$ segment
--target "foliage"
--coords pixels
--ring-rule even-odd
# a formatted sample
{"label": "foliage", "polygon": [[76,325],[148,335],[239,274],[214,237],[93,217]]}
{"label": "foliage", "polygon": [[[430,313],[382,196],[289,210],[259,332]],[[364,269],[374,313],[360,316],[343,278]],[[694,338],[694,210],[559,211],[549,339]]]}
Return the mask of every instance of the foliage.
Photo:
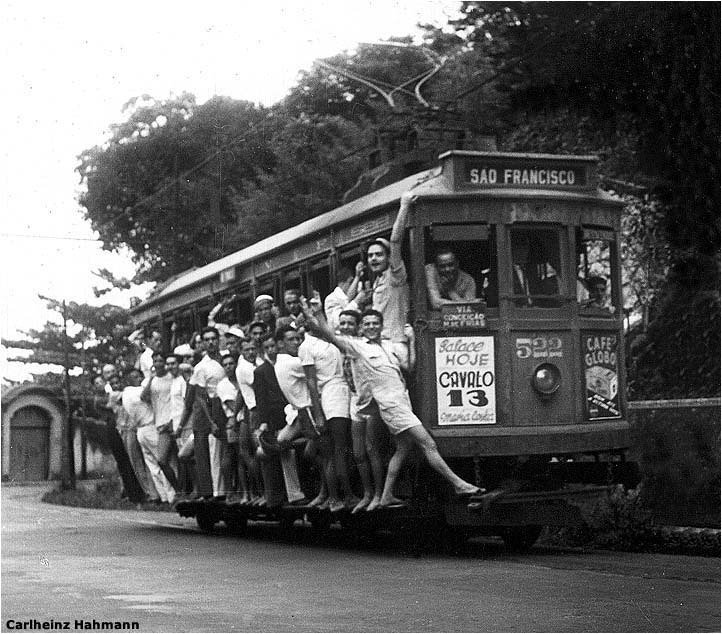
{"label": "foliage", "polygon": [[535,2],[525,3],[465,2],[459,28],[472,28],[470,38],[476,43],[498,38],[507,44],[496,55],[498,67],[505,66],[510,58],[516,60],[512,70],[499,76],[500,88],[509,92],[512,111],[518,115],[548,112],[563,108],[589,115],[596,125],[616,124],[622,116],[631,117],[630,122],[638,140],[634,164],[628,166],[630,181],[637,171],[652,181],[657,196],[667,205],[664,224],[675,264],[714,258],[719,242],[719,5],[704,3],[557,3]]}
{"label": "foliage", "polygon": [[[62,326],[49,320],[42,329],[31,329],[22,333],[24,338],[17,340],[3,340],[3,346],[14,348],[29,349],[34,352],[23,361],[30,362],[64,364],[64,351],[69,350],[69,358],[72,365],[81,366],[88,376],[99,374],[103,364],[117,362],[133,355],[134,351],[126,338],[131,329],[129,312],[124,308],[110,304],[95,306],[84,303],[68,302],[65,309],[68,323],[68,330],[76,334],[66,335]],[[58,385],[60,381],[58,375],[36,375],[37,382],[50,386]],[[62,315],[63,309],[62,302],[46,297],[40,298],[46,300],[48,309],[56,311]]]}
{"label": "foliage", "polygon": [[696,291],[680,285],[668,283],[653,309],[654,316],[647,332],[639,334],[634,340],[631,351],[634,360],[629,385],[630,398],[641,399],[707,397],[720,395],[720,297],[717,291]]}
{"label": "foliage", "polygon": [[132,99],[126,106],[127,120],[111,127],[111,137],[106,144],[88,149],[81,154],[78,171],[86,188],[79,200],[93,229],[97,231],[106,249],[116,249],[123,245],[129,247],[139,268],[135,281],[155,281],[165,279],[191,267],[205,264],[236,248],[233,244],[221,243],[217,236],[224,226],[237,224],[231,200],[257,179],[259,172],[272,168],[274,157],[267,149],[264,127],[269,112],[248,102],[216,97],[199,106],[189,93],[160,102],[147,96]]}
{"label": "foliage", "polygon": [[[312,70],[301,72],[299,81],[280,105],[292,115],[308,114],[341,116],[378,135],[389,129],[462,127],[481,134],[493,133],[501,106],[505,105],[503,97],[491,84],[460,100],[454,97],[461,87],[468,85],[476,77],[490,73],[490,61],[486,50],[470,48],[461,36],[424,24],[421,28],[422,46],[410,46],[412,37],[389,38],[385,43],[361,44],[356,48],[319,61]],[[440,66],[438,72],[427,78],[419,88],[418,93],[428,106],[417,98],[416,85],[434,66]],[[381,88],[394,102],[393,108],[380,93],[361,80],[367,80]]]}
{"label": "foliage", "polygon": [[250,243],[304,221],[339,205],[345,191],[351,187],[363,168],[363,158],[354,150],[363,144],[363,132],[357,125],[340,117],[301,115],[287,119],[268,142],[276,157],[276,165],[272,172],[259,179],[259,185],[250,188],[247,195],[237,197],[234,201],[239,213],[239,227],[243,241]]}
{"label": "foliage", "polygon": [[80,487],[73,490],[56,489],[49,491],[42,496],[42,501],[46,503],[74,507],[104,509],[125,510],[170,511],[170,507],[166,504],[158,504],[150,502],[135,505],[126,498],[121,497],[121,485],[119,479],[102,479],[92,482],[91,488]]}
{"label": "foliage", "polygon": [[508,95],[507,127],[502,144],[505,149],[569,153],[583,150],[599,154],[608,187],[630,195],[624,226],[625,283],[629,305],[642,308],[651,323],[649,331],[634,343],[630,379],[635,397],[711,395],[719,394],[719,163],[719,58],[720,6],[712,3],[530,3],[468,2],[462,5],[463,18],[455,22],[478,48],[496,43],[490,53],[497,70],[497,88]]}

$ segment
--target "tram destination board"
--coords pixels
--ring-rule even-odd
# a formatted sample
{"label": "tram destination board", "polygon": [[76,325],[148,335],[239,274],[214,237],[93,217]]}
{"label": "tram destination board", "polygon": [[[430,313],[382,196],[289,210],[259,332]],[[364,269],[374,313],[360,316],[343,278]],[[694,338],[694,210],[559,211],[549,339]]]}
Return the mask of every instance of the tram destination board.
{"label": "tram destination board", "polygon": [[548,161],[525,161],[483,157],[464,157],[463,166],[460,176],[461,186],[474,188],[489,187],[547,189],[588,189],[595,186],[589,176],[588,165],[579,162],[558,160]]}

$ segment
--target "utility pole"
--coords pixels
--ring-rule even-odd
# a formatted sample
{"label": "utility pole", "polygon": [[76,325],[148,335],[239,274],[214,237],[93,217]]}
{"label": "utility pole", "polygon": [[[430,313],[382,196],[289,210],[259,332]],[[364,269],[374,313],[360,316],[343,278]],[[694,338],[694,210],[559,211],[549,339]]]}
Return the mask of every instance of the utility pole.
{"label": "utility pole", "polygon": [[64,358],[64,387],[65,417],[62,444],[62,458],[61,485],[64,490],[75,489],[74,439],[73,436],[71,406],[70,369],[70,357],[68,347],[67,314],[67,309],[65,300],[63,300],[62,307],[64,342],[63,346]]}

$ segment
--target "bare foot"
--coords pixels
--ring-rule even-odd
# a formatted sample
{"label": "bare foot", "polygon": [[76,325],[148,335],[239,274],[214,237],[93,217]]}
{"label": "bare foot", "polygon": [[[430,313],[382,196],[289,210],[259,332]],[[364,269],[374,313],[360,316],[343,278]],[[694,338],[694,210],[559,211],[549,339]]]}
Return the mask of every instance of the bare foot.
{"label": "bare foot", "polygon": [[331,513],[335,513],[345,509],[345,504],[340,500],[328,498],[328,508]]}
{"label": "bare foot", "polygon": [[394,496],[390,496],[386,498],[382,497],[378,505],[379,508],[384,508],[396,506],[401,506],[406,505],[404,501],[399,499]]}
{"label": "bare foot", "polygon": [[485,490],[478,487],[470,483],[465,482],[463,486],[455,487],[455,495],[460,496],[473,495],[483,493]]}
{"label": "bare foot", "polygon": [[372,495],[365,495],[356,505],[350,513],[355,514],[368,507],[372,500]]}
{"label": "bare foot", "polygon": [[372,511],[379,507],[380,502],[381,498],[376,496],[374,496],[371,501],[366,508],[366,511]]}
{"label": "bare foot", "polygon": [[320,494],[310,502],[308,506],[313,507],[319,507],[326,502],[327,498],[327,496]]}
{"label": "bare foot", "polygon": [[360,500],[357,496],[353,495],[349,495],[344,498],[344,504],[347,508],[351,509],[355,507],[359,502]]}

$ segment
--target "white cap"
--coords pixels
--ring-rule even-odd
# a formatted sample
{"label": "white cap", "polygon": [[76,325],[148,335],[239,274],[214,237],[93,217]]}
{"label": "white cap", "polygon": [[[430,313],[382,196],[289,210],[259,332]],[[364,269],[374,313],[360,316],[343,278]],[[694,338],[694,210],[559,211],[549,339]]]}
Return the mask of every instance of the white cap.
{"label": "white cap", "polygon": [[245,334],[241,328],[237,326],[234,325],[229,328],[228,329],[225,334],[227,335],[231,335],[239,338],[240,339],[245,339]]}
{"label": "white cap", "polygon": [[185,343],[176,347],[173,351],[173,354],[181,356],[186,356],[193,355],[194,351],[189,344]]}

